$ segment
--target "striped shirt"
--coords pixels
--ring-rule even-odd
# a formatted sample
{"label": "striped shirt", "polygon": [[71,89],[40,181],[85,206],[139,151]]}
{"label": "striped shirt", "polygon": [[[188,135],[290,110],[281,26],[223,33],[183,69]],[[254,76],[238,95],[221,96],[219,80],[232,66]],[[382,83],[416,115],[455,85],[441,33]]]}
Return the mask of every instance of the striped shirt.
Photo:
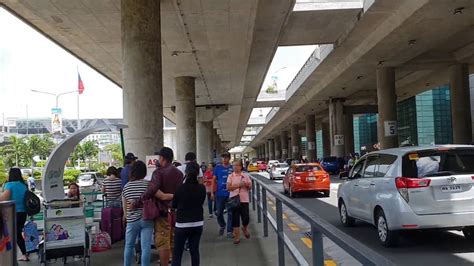
{"label": "striped shirt", "polygon": [[119,200],[121,197],[122,192],[121,183],[121,179],[117,178],[113,178],[107,177],[103,182],[103,187],[105,188],[105,192],[107,197],[107,200]]}
{"label": "striped shirt", "polygon": [[[125,186],[123,190],[123,197],[128,201],[134,201],[139,199],[147,189],[148,187],[149,181],[142,179],[141,180],[129,181]],[[127,211],[126,218],[128,223],[131,223],[139,220],[142,218],[143,208],[144,207],[137,208],[133,210],[129,209],[127,205]]]}

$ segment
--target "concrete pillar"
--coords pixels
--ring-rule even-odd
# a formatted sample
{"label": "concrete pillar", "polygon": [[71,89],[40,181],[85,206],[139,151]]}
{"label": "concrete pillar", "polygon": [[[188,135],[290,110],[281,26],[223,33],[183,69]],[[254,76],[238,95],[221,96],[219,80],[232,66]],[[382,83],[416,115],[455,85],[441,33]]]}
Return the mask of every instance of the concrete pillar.
{"label": "concrete pillar", "polygon": [[288,132],[286,131],[282,131],[281,136],[281,148],[282,154],[281,156],[282,160],[286,160],[288,157]]}
{"label": "concrete pillar", "polygon": [[264,152],[265,157],[264,155],[264,160],[267,161],[269,160],[269,147],[268,142],[267,140],[264,144],[265,154]]}
{"label": "concrete pillar", "polygon": [[378,139],[380,143],[380,149],[385,149],[398,147],[397,120],[397,100],[395,84],[395,72],[393,67],[378,68],[376,72],[377,80],[377,87],[378,109],[379,114],[378,119]]}
{"label": "concrete pillar", "polygon": [[452,123],[453,133],[453,144],[471,144],[472,140],[472,127],[470,103],[469,71],[469,64],[457,64],[450,67],[450,82],[451,104]]}
{"label": "concrete pillar", "polygon": [[344,117],[344,131],[345,151],[345,155],[352,154],[354,153],[354,134],[353,119],[353,115],[351,114],[345,114]]}
{"label": "concrete pillar", "polygon": [[176,101],[176,123],[178,143],[177,160],[184,162],[184,157],[187,152],[196,152],[196,127],[195,94],[195,77],[175,77]]}
{"label": "concrete pillar", "polygon": [[316,140],[315,119],[315,115],[313,114],[311,115],[306,115],[306,137],[307,141],[306,154],[307,160],[310,162],[314,161],[316,157]]}
{"label": "concrete pillar", "polygon": [[281,137],[279,136],[275,136],[274,140],[275,152],[275,159],[277,160],[281,160]]}
{"label": "concrete pillar", "polygon": [[275,152],[274,141],[273,139],[269,139],[268,141],[269,153],[269,160],[275,160]]}
{"label": "concrete pillar", "polygon": [[323,156],[326,157],[330,156],[331,150],[330,130],[329,123],[325,122],[324,122],[322,124],[321,122],[322,130],[323,148]]}
{"label": "concrete pillar", "polygon": [[291,126],[291,142],[292,154],[292,158],[290,159],[294,159],[296,160],[300,159],[301,155],[300,150],[300,146],[301,138],[298,131],[299,130],[298,125],[295,124]]}
{"label": "concrete pillar", "polygon": [[330,128],[331,150],[331,156],[344,157],[345,153],[344,130],[344,124],[343,103],[343,99],[331,99],[329,103],[329,122]]}
{"label": "concrete pillar", "polygon": [[197,159],[199,163],[204,162],[208,163],[213,161],[212,155],[213,139],[213,121],[207,121],[205,122],[197,122],[197,129],[196,127],[197,135]]}
{"label": "concrete pillar", "polygon": [[145,1],[121,0],[121,30],[123,70],[123,106],[124,122],[129,126],[124,131],[126,152],[133,152],[141,160],[145,160],[145,155],[151,155],[163,146],[163,120],[162,75],[161,40],[160,1]]}

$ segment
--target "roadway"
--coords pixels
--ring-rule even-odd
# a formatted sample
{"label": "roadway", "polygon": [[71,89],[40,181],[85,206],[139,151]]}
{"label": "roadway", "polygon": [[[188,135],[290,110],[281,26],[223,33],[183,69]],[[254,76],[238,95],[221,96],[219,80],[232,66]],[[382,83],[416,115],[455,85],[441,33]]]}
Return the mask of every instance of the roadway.
{"label": "roadway", "polygon": [[[398,265],[474,265],[474,242],[470,242],[465,239],[460,231],[415,231],[403,234],[399,246],[395,248],[387,248],[383,247],[379,244],[377,235],[375,228],[369,224],[358,221],[355,227],[351,228],[343,227],[340,222],[337,205],[337,190],[340,183],[344,182],[332,175],[331,193],[329,198],[325,198],[321,195],[308,194],[306,195],[298,195],[294,200],[305,207],[310,211],[315,213],[348,234],[384,256]],[[270,181],[267,173],[253,174],[283,194],[282,180]],[[296,223],[301,220],[297,215],[287,211],[288,219],[292,220]],[[338,265],[343,264],[338,258],[333,256]]]}

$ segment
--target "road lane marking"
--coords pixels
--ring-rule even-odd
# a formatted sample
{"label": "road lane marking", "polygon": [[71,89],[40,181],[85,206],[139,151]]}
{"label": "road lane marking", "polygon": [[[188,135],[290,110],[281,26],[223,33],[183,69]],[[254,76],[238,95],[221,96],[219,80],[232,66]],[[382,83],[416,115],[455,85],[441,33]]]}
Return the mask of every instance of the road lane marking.
{"label": "road lane marking", "polygon": [[300,230],[298,226],[297,225],[292,223],[288,223],[289,228],[293,231],[299,231]]}
{"label": "road lane marking", "polygon": [[284,220],[288,219],[288,217],[284,212],[283,214],[283,218]]}
{"label": "road lane marking", "polygon": [[276,210],[276,206],[272,206],[272,208],[275,212]]}
{"label": "road lane marking", "polygon": [[312,249],[312,240],[308,239],[310,238],[304,237],[300,239],[302,240],[302,242],[310,249]]}
{"label": "road lane marking", "polygon": [[338,265],[334,262],[336,261],[330,260],[325,260],[324,263],[325,266],[336,266]]}

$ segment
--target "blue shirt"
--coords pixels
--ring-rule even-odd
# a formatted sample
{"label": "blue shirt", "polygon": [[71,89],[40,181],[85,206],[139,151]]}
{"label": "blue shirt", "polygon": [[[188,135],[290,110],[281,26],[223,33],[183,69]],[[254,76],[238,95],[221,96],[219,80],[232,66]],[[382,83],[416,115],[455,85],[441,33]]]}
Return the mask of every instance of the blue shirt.
{"label": "blue shirt", "polygon": [[127,165],[125,165],[122,170],[121,173],[120,178],[121,176],[121,185],[123,191],[124,186],[128,183],[129,179],[130,170],[131,168],[131,164]]}
{"label": "blue shirt", "polygon": [[16,212],[25,212],[24,199],[25,193],[27,190],[27,186],[23,183],[19,181],[14,181],[16,182],[7,182],[4,187],[4,190],[10,190],[11,195],[10,198],[11,200],[15,201],[16,207]]}
{"label": "blue shirt", "polygon": [[213,175],[216,176],[217,189],[216,196],[223,197],[227,197],[229,196],[229,192],[227,190],[227,177],[232,174],[233,170],[232,165],[228,164],[230,165],[225,166],[221,164],[220,164],[216,166],[214,170]]}

